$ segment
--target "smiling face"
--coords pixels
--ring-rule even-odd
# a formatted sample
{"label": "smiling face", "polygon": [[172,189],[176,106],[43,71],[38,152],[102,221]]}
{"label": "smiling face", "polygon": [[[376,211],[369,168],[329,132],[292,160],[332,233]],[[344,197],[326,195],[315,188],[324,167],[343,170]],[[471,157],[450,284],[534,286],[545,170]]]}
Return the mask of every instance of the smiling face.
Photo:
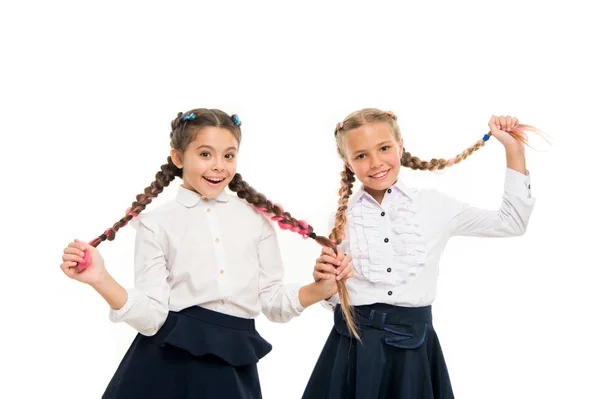
{"label": "smiling face", "polygon": [[359,181],[364,185],[365,190],[379,202],[383,199],[385,191],[396,182],[400,171],[402,147],[402,140],[398,141],[391,131],[388,123],[375,122],[366,124],[345,132],[343,143],[343,151],[345,164],[356,176]]}
{"label": "smiling face", "polygon": [[171,156],[174,164],[183,170],[183,187],[196,192],[208,198],[215,198],[227,187],[236,173],[237,165],[237,154],[239,147],[239,143],[234,135],[227,129],[210,126],[199,129],[194,139],[188,144],[183,153],[175,149],[171,149]]}

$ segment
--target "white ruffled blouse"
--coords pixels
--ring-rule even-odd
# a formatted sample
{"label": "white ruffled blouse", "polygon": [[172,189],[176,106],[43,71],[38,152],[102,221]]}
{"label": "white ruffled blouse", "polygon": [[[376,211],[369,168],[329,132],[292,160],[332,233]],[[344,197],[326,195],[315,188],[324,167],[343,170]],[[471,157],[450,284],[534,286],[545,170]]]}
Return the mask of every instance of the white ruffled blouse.
{"label": "white ruffled blouse", "polygon": [[[352,305],[379,303],[413,307],[430,305],[435,299],[440,257],[450,236],[502,237],[523,235],[536,200],[531,197],[529,176],[506,168],[505,189],[499,210],[487,210],[474,207],[451,198],[435,190],[417,190],[408,188],[400,181],[387,190],[381,204],[361,188],[349,201],[347,213],[346,240],[339,247],[352,257],[355,276],[347,281]],[[331,308],[340,301],[336,295],[323,304]]]}

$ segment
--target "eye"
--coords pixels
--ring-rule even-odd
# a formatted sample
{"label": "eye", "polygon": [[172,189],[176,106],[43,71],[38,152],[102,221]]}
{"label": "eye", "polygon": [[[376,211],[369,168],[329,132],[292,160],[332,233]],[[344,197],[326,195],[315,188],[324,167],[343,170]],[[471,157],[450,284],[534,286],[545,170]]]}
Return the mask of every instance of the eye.
{"label": "eye", "polygon": [[210,158],[210,153],[208,152],[201,152],[199,155],[202,157],[208,158],[209,156]]}
{"label": "eye", "polygon": [[360,154],[354,159],[359,160],[361,160],[365,158],[366,156],[366,154]]}
{"label": "eye", "polygon": [[235,158],[235,154],[231,153],[230,154],[226,154],[225,157],[226,159],[231,160]]}
{"label": "eye", "polygon": [[387,146],[382,146],[380,150],[383,152],[389,150],[390,148],[390,146],[386,145]]}

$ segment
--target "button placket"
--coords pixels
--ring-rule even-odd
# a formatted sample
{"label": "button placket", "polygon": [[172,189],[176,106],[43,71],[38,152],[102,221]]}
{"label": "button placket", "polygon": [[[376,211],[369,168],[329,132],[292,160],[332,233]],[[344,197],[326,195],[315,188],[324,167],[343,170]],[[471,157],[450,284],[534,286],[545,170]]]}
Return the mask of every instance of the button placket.
{"label": "button placket", "polygon": [[[227,268],[227,258],[224,246],[222,241],[222,237],[219,224],[218,213],[215,209],[216,204],[214,200],[210,200],[203,198],[203,202],[209,206],[203,208],[211,236],[214,242],[215,266],[218,278],[217,283],[220,298],[227,298],[231,293],[231,288],[228,280],[225,275]],[[222,299],[220,303],[225,304],[225,299]]]}
{"label": "button placket", "polygon": [[[390,268],[386,268],[385,265],[393,264],[394,260],[394,251],[393,246],[390,245],[390,240],[394,233],[392,223],[390,210],[392,209],[394,196],[387,196],[386,194],[381,204],[381,211],[378,216],[373,216],[379,219],[380,229],[382,235],[380,239],[383,239],[382,248],[385,253],[383,263],[379,272],[381,278],[388,280],[390,278],[388,274],[391,270]],[[388,189],[387,192],[391,194],[392,189]]]}

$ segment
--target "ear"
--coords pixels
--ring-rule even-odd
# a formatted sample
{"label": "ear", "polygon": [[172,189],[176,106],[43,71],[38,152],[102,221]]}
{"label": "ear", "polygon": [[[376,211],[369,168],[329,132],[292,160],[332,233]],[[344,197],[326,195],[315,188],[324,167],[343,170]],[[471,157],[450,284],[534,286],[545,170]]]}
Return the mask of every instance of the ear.
{"label": "ear", "polygon": [[182,169],[183,165],[182,160],[182,154],[177,150],[173,148],[172,148],[170,152],[171,158],[174,164],[180,169]]}

